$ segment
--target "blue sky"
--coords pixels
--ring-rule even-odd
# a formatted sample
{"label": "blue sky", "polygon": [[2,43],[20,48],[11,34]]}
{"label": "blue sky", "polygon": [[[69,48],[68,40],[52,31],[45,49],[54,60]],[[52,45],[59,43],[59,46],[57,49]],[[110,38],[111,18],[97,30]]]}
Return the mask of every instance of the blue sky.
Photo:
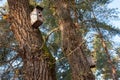
{"label": "blue sky", "polygon": [[113,2],[109,4],[110,7],[115,8],[119,8],[120,6],[120,0],[113,0]]}
{"label": "blue sky", "polygon": [[1,7],[4,3],[5,5],[5,2],[8,0],[0,0],[0,5]]}
{"label": "blue sky", "polygon": [[[118,10],[120,12],[120,0],[112,0],[114,1],[107,6],[110,8],[117,8]],[[120,28],[120,19],[118,20],[112,20],[111,23],[112,24],[119,28]],[[118,15],[120,18],[120,13],[119,13]]]}
{"label": "blue sky", "polygon": [[[112,8],[117,8],[119,12],[120,12],[120,0],[113,0],[113,2],[109,4],[109,6],[107,7]],[[120,29],[120,19],[119,20],[112,20],[110,23],[114,25],[116,27]],[[120,43],[120,36],[116,35],[113,37],[113,41],[116,42]],[[119,18],[120,18],[120,13],[118,14]]]}

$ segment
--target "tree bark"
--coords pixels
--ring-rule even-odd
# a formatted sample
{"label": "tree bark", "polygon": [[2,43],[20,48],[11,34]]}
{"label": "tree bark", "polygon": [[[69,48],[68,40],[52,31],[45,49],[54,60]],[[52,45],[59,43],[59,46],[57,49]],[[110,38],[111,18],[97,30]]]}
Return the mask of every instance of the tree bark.
{"label": "tree bark", "polygon": [[63,52],[67,58],[71,68],[72,72],[72,80],[95,80],[94,75],[93,75],[91,70],[90,67],[90,66],[86,58],[84,51],[82,47],[83,42],[82,37],[82,35],[80,35],[79,31],[75,24],[72,21],[72,19],[70,13],[69,1],[60,0],[55,2],[57,15],[58,15],[59,23],[60,28],[62,36],[62,44]]}
{"label": "tree bark", "polygon": [[[42,36],[39,30],[38,29],[34,29],[31,27],[30,14],[29,4],[29,0],[8,0],[8,2],[10,13],[11,30],[12,30],[14,34],[17,41],[18,41],[19,47],[20,48],[19,55],[22,57],[23,61],[23,76],[24,80],[56,80],[55,71],[55,65],[51,65],[53,62],[54,64],[54,59],[52,57],[48,52],[49,51],[45,51],[45,49],[40,49],[40,48],[42,45],[43,41]],[[45,46],[44,48],[46,48]]]}

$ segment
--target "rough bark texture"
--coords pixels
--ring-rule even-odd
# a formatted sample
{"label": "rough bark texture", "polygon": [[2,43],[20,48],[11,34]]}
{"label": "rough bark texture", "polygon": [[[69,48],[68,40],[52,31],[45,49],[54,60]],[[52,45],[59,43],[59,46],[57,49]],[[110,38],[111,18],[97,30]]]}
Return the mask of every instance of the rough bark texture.
{"label": "rough bark texture", "polygon": [[62,40],[63,50],[65,54],[65,55],[67,58],[71,68],[72,72],[72,80],[95,80],[94,75],[93,75],[91,70],[90,67],[90,66],[85,56],[84,51],[82,48],[82,46],[81,46],[83,42],[82,37],[82,36],[78,34],[80,34],[78,30],[72,21],[70,14],[70,8],[68,4],[68,1],[60,0],[58,1],[56,1],[56,10],[58,17],[59,15],[59,20],[60,28],[62,35]]}
{"label": "rough bark texture", "polygon": [[[41,51],[40,48],[42,45],[42,41],[43,43],[42,37],[39,30],[37,29],[32,29],[30,21],[30,13],[29,4],[29,0],[8,0],[9,7],[10,11],[10,17],[12,25],[11,24],[11,29],[13,32],[17,41],[18,41],[20,49],[19,55],[22,57],[23,61],[23,76],[24,80],[56,80],[55,76],[55,72],[54,65],[51,65],[52,62],[50,61],[54,61],[52,57],[52,56],[48,55],[50,54],[43,49]],[[46,48],[45,46],[44,48]]]}

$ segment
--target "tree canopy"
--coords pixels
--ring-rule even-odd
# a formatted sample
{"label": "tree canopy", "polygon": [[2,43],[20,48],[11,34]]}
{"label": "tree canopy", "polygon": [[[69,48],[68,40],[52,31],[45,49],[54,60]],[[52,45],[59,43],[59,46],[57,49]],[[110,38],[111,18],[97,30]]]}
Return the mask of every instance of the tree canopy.
{"label": "tree canopy", "polygon": [[[37,76],[39,68],[44,70],[41,78],[37,78],[40,80],[42,77],[42,80],[52,80],[54,77],[54,80],[74,80],[79,80],[90,79],[94,79],[94,75],[96,80],[100,78],[104,80],[112,79],[115,80],[119,80],[120,74],[119,61],[120,49],[119,44],[113,41],[112,39],[116,35],[120,35],[120,29],[115,27],[114,25],[109,25],[109,20],[118,18],[118,12],[116,9],[112,9],[108,8],[108,4],[114,0],[58,0],[60,1],[52,0],[25,0],[30,2],[25,4],[20,4],[24,2],[17,3],[19,1],[17,0],[15,5],[14,4],[15,9],[18,7],[17,4],[22,5],[15,13],[11,13],[16,11],[13,9],[11,0],[8,0],[8,5],[7,2],[4,6],[0,7],[0,64],[0,76],[2,80],[16,79],[20,80],[24,80],[24,71],[29,72],[30,74],[29,68],[33,74]],[[37,5],[44,8],[42,12],[44,19],[43,25],[40,25],[38,29],[32,29],[30,22],[30,13]],[[89,61],[86,57],[89,57],[92,56],[92,59],[95,63],[95,67],[91,69]],[[30,62],[25,62],[25,58],[29,60],[30,58]],[[78,78],[77,71],[81,77]],[[72,77],[75,73],[76,77]],[[33,79],[37,79],[34,75]],[[10,26],[14,24],[14,27]],[[35,67],[31,67],[32,64]],[[29,80],[26,77],[25,80]],[[21,55],[23,53],[26,55]],[[47,77],[50,78],[51,79],[47,79]],[[53,70],[53,74],[51,73]],[[73,68],[79,68],[78,69]],[[24,70],[27,69],[29,70]]]}

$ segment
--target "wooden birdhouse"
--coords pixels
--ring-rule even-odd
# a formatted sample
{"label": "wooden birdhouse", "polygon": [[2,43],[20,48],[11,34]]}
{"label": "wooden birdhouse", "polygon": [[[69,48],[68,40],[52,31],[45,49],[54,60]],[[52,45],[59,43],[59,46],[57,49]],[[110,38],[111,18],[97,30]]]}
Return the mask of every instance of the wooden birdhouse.
{"label": "wooden birdhouse", "polygon": [[89,63],[90,67],[90,68],[94,68],[96,65],[95,61],[92,56],[88,56],[87,59]]}
{"label": "wooden birdhouse", "polygon": [[43,8],[39,6],[38,6],[34,8],[30,15],[31,19],[31,21],[32,27],[36,29],[43,23],[44,19],[42,15],[42,12]]}

